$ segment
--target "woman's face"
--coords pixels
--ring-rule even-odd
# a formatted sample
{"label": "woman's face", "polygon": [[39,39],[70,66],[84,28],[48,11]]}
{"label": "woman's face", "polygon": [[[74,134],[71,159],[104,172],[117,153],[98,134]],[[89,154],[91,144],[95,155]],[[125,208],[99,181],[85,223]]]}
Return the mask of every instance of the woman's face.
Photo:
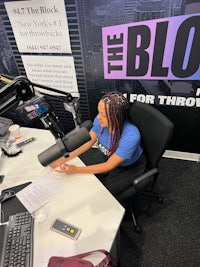
{"label": "woman's face", "polygon": [[108,107],[107,103],[106,106],[105,105],[105,101],[104,103],[101,99],[98,104],[98,118],[99,122],[102,127],[108,127],[108,120],[107,118],[106,111],[105,107],[107,108],[107,114],[108,112]]}

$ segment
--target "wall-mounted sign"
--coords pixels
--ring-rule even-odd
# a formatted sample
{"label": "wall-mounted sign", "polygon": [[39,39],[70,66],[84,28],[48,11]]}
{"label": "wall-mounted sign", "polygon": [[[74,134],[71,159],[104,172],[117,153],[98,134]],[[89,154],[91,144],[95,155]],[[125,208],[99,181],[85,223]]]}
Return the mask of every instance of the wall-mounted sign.
{"label": "wall-mounted sign", "polygon": [[103,28],[102,32],[103,36],[104,79],[144,79],[161,80],[165,79],[174,80],[200,80],[200,55],[199,51],[200,37],[200,14],[195,14],[185,15],[146,21],[128,24],[112,26]]}
{"label": "wall-mounted sign", "polygon": [[71,53],[71,49],[69,36],[68,29],[68,25],[64,0],[44,0],[40,1],[34,0],[36,1],[25,1],[5,2],[5,6],[9,17],[18,48],[19,52],[24,53]]}
{"label": "wall-mounted sign", "polygon": [[[78,90],[75,70],[73,56],[44,56],[22,55],[22,59],[26,72],[27,76],[30,81],[34,83],[44,85],[53,88],[57,89],[64,92],[72,93],[73,97],[79,95]],[[51,94],[58,94],[56,93],[47,91],[46,93]],[[45,93],[45,88],[44,90],[40,88],[39,91]]]}

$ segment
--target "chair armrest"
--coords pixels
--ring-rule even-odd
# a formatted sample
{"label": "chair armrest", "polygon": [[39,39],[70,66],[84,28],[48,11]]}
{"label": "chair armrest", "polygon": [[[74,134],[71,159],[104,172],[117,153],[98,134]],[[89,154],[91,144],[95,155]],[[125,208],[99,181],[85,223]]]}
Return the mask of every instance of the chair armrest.
{"label": "chair armrest", "polygon": [[133,181],[133,185],[135,186],[142,182],[143,181],[147,178],[156,174],[159,172],[157,168],[153,168],[155,169],[152,169],[146,172],[137,178]]}

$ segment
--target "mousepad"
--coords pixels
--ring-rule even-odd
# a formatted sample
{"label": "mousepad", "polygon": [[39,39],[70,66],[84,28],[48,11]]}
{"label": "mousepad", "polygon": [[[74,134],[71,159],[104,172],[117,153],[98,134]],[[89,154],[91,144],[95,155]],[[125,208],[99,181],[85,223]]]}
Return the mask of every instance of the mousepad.
{"label": "mousepad", "polygon": [[[27,210],[23,205],[18,199],[16,196],[7,200],[1,204],[1,223],[7,222],[9,220],[9,216],[21,212],[27,211]],[[32,183],[30,182],[29,182],[13,187],[2,190],[2,194],[5,190],[12,190],[16,193],[18,192],[30,184]]]}

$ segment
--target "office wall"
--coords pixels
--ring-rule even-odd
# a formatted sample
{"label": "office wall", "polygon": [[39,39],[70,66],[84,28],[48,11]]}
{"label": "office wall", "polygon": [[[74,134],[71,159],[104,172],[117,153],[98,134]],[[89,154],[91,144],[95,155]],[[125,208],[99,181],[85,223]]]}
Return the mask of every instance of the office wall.
{"label": "office wall", "polygon": [[[172,17],[200,12],[200,1],[164,0],[153,1],[129,0],[124,1],[118,0],[65,0],[66,11],[68,19],[71,46],[75,64],[78,87],[81,94],[80,109],[83,121],[89,118],[93,119],[97,112],[96,108],[99,98],[108,91],[117,90],[127,94],[130,100],[133,94],[150,95],[161,95],[191,98],[198,99],[197,91],[200,86],[200,76],[198,80],[159,80],[137,79],[104,79],[102,36],[102,28],[104,27]],[[161,105],[155,101],[154,106],[169,117],[175,123],[175,132],[171,143],[168,149],[186,152],[200,153],[200,143],[199,139],[200,127],[200,114],[198,106]],[[0,24],[1,47],[1,60],[5,58],[0,71],[14,76],[26,74],[20,57],[4,6],[4,1],[0,1]],[[52,103],[67,131],[73,127],[73,122],[71,118],[62,108],[62,103],[55,102]],[[197,57],[199,53],[197,50]]]}

